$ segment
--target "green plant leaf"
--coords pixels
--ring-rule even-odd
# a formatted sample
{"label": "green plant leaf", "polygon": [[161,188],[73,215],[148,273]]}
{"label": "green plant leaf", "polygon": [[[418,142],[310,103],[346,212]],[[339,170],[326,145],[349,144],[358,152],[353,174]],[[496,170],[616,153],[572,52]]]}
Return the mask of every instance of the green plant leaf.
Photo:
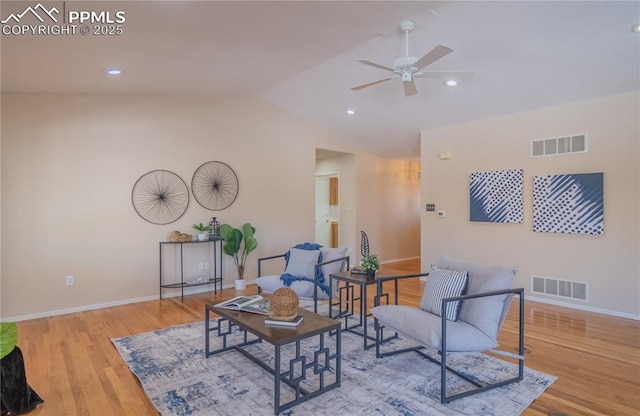
{"label": "green plant leaf", "polygon": [[206,226],[201,223],[199,224],[193,224],[193,228],[200,232],[206,232],[211,230],[211,227],[207,225]]}
{"label": "green plant leaf", "polygon": [[238,229],[233,229],[232,232],[232,236],[230,240],[233,244],[234,252],[237,253],[239,252],[243,239],[243,235],[241,231]]}
{"label": "green plant leaf", "polygon": [[258,244],[256,238],[252,236],[245,239],[245,252],[248,253],[256,249]]}
{"label": "green plant leaf", "polygon": [[237,253],[235,250],[234,243],[232,242],[226,241],[223,247],[223,251],[228,255],[233,256]]}
{"label": "green plant leaf", "polygon": [[18,339],[17,324],[13,322],[2,322],[0,325],[0,358],[3,358],[11,352],[15,348]]}
{"label": "green plant leaf", "polygon": [[242,227],[242,232],[244,235],[245,239],[251,237],[253,237],[255,233],[255,228],[249,223],[245,223]]}
{"label": "green plant leaf", "polygon": [[227,224],[221,224],[220,229],[220,234],[221,238],[225,241],[228,241],[232,236],[233,227]]}
{"label": "green plant leaf", "polygon": [[378,270],[380,266],[379,259],[378,261],[377,255],[373,254],[369,254],[371,255],[367,255],[363,256],[362,261],[362,268],[365,270]]}

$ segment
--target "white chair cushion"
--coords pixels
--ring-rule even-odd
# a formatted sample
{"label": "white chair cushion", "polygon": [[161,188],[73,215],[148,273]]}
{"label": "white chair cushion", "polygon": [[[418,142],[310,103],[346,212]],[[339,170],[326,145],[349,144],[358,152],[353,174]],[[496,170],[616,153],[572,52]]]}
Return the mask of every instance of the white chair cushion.
{"label": "white chair cushion", "polygon": [[[460,296],[464,294],[467,287],[468,275],[468,271],[456,271],[443,269],[433,266],[428,276],[419,308],[427,312],[440,316],[442,307],[442,300],[446,298]],[[446,320],[457,321],[462,301],[453,301],[447,303],[445,311]]]}
{"label": "white chair cushion", "polygon": [[280,280],[280,275],[268,275],[266,276],[262,276],[257,279],[257,285],[264,291],[268,293],[272,293],[279,288],[283,287],[283,283],[281,279]]}
{"label": "white chair cushion", "polygon": [[[466,294],[470,295],[485,292],[510,289],[516,272],[517,268],[510,268],[491,266],[483,266],[457,260],[444,256],[439,261],[438,268],[460,271],[468,271],[468,284]],[[464,321],[476,327],[492,338],[496,339],[501,324],[510,304],[511,297],[503,295],[483,298],[473,299],[463,301],[459,315],[459,321]]]}
{"label": "white chair cushion", "polygon": [[[380,323],[397,331],[423,345],[441,351],[442,338],[441,333],[441,317],[435,315],[414,307],[399,305],[381,305],[371,309],[371,313],[377,318]],[[485,351],[498,347],[497,341],[487,335],[482,331],[467,323],[458,320],[457,322],[447,322],[447,351],[469,352],[476,351]]]}
{"label": "white chair cushion", "polygon": [[[268,276],[263,276],[258,278],[257,281],[258,286],[266,293],[272,293],[279,288],[284,286],[284,285],[279,275],[270,275]],[[293,281],[290,287],[301,298],[313,298],[313,292],[315,285],[314,283],[307,281]],[[329,298],[326,293],[319,289],[318,288],[317,295],[318,300],[325,300]]]}

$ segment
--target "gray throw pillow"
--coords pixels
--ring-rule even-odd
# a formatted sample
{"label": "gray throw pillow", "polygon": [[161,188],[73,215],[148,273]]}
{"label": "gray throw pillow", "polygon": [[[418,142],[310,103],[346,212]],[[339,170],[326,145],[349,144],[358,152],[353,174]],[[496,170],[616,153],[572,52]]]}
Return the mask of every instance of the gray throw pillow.
{"label": "gray throw pillow", "polygon": [[318,262],[320,250],[308,250],[293,248],[290,251],[289,259],[284,273],[287,274],[298,277],[304,277],[315,281],[315,267]]}
{"label": "gray throw pillow", "polygon": [[[458,271],[442,269],[433,266],[428,276],[420,306],[421,309],[441,317],[442,303],[442,299],[464,295],[467,288],[468,274],[466,271]],[[445,316],[448,321],[457,321],[462,301],[453,301],[447,303],[445,310]]]}
{"label": "gray throw pillow", "polygon": [[[343,257],[345,257],[347,252],[347,247],[337,248],[327,248],[323,247],[321,250],[322,254],[322,261],[323,263]],[[328,264],[322,266],[322,272],[326,280],[328,280],[331,273],[332,274],[339,273],[340,272],[344,262],[336,261],[336,262]]]}

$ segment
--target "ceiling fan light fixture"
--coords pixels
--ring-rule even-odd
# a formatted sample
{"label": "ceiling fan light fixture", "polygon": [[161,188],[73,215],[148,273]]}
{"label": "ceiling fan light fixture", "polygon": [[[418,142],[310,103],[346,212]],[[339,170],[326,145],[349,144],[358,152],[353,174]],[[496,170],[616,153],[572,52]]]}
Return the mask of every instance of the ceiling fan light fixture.
{"label": "ceiling fan light fixture", "polygon": [[414,30],[416,25],[414,21],[410,20],[405,20],[401,22],[398,25],[400,32],[410,32]]}
{"label": "ceiling fan light fixture", "polygon": [[[409,50],[409,34],[415,27],[415,22],[408,20],[400,22],[399,27],[400,31],[404,32],[404,43],[405,55],[394,60],[392,66],[377,63],[363,59],[357,61],[363,64],[390,72],[391,74],[384,78],[372,81],[352,87],[351,90],[357,91],[366,88],[394,79],[400,79],[403,84],[404,94],[407,98],[418,93],[414,77],[437,78],[446,80],[455,77],[459,79],[467,79],[473,74],[456,71],[423,71],[423,69],[444,57],[453,52],[453,49],[444,45],[438,45],[428,52],[419,58],[410,55]],[[457,85],[457,81],[455,84],[448,83],[447,85],[452,86]]]}
{"label": "ceiling fan light fixture", "polygon": [[447,80],[445,83],[446,86],[453,87],[458,85],[458,82],[455,80]]}

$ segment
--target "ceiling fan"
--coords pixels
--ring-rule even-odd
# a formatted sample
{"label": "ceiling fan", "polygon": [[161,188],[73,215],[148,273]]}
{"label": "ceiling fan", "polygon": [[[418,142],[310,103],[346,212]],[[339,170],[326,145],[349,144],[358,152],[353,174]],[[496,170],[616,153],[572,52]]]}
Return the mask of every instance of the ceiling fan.
{"label": "ceiling fan", "polygon": [[361,63],[388,71],[393,73],[393,75],[377,80],[356,86],[351,88],[353,90],[359,90],[391,80],[400,78],[403,83],[405,97],[417,94],[417,90],[414,78],[420,77],[446,79],[455,81],[470,79],[474,73],[468,72],[442,71],[425,71],[422,69],[454,51],[447,46],[439,45],[420,58],[409,56],[409,34],[415,27],[415,22],[406,19],[399,24],[399,29],[404,32],[405,42],[405,56],[395,59],[392,66],[383,65],[362,59],[357,61]]}

